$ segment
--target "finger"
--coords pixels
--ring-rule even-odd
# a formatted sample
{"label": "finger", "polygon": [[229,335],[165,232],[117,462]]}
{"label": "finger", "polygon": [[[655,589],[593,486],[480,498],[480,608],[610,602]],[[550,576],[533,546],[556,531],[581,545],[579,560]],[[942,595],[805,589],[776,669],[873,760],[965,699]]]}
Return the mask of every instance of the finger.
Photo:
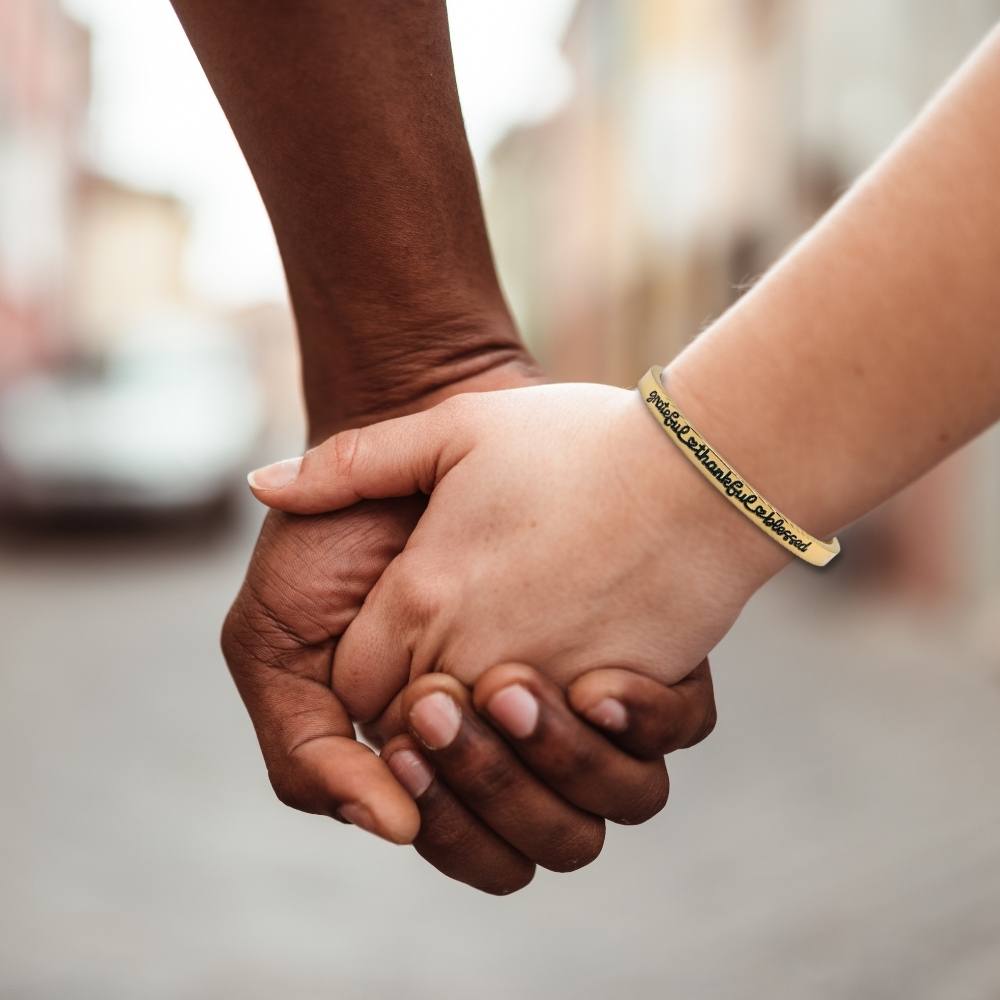
{"label": "finger", "polygon": [[[329,649],[307,646],[294,653],[277,651],[261,634],[261,617],[247,617],[247,597],[241,594],[229,615],[223,634],[223,648],[226,659],[255,728],[273,788],[282,802],[301,811],[330,816],[349,822],[394,843],[411,843],[419,828],[419,814],[413,801],[381,760],[366,747],[355,740],[353,726],[339,700],[320,678],[329,675]],[[270,655],[282,662],[267,661]]]}
{"label": "finger", "polygon": [[411,667],[411,649],[401,619],[408,619],[419,599],[413,592],[418,584],[404,581],[407,561],[405,552],[390,564],[369,593],[360,611],[339,640],[333,659],[332,689],[341,698],[352,719],[367,722],[382,713],[395,695],[403,689],[409,679]]}
{"label": "finger", "polygon": [[685,679],[669,687],[630,670],[611,668],[593,670],[576,679],[568,688],[567,695],[571,707],[629,753],[641,758],[657,758],[678,749],[692,746],[708,736],[716,725],[717,715],[709,663],[707,658]]}
{"label": "finger", "polygon": [[547,788],[527,771],[500,736],[477,716],[467,689],[454,678],[439,673],[424,675],[409,685],[404,698],[404,713],[413,734],[421,742],[424,753],[452,792],[496,834],[537,864],[555,871],[570,871],[589,863],[600,853],[604,838],[604,823],[599,818],[579,810]]}
{"label": "finger", "polygon": [[420,831],[413,843],[418,853],[443,874],[491,894],[505,895],[524,887],[534,878],[535,866],[518,851],[490,830],[460,802],[446,785],[440,781],[415,740],[408,733],[391,739],[383,749],[382,756],[395,776],[413,797],[420,812],[421,822]]}
{"label": "finger", "polygon": [[362,735],[369,744],[382,750],[389,740],[407,731],[407,725],[402,713],[403,698],[405,689],[398,691],[387,706],[378,716],[359,726]]}
{"label": "finger", "polygon": [[495,666],[481,676],[474,687],[474,704],[505,736],[513,749],[536,777],[577,807],[619,823],[633,824],[644,822],[664,808],[670,787],[664,760],[638,760],[621,750],[571,711],[561,690],[532,667],[516,664]]}
{"label": "finger", "polygon": [[412,549],[406,548],[390,563],[366,597],[363,605],[338,642],[333,662],[332,687],[354,720],[366,723],[380,715],[413,675],[432,668],[426,657],[418,663],[413,658],[414,645],[422,630],[437,618],[451,597],[451,581],[446,574],[427,569],[426,559]]}
{"label": "finger", "polygon": [[469,448],[469,406],[462,396],[455,396],[426,411],[335,434],[300,458],[288,459],[252,472],[247,479],[256,498],[266,505],[293,513],[310,514],[340,509],[362,500],[405,496],[420,492],[428,493]]}

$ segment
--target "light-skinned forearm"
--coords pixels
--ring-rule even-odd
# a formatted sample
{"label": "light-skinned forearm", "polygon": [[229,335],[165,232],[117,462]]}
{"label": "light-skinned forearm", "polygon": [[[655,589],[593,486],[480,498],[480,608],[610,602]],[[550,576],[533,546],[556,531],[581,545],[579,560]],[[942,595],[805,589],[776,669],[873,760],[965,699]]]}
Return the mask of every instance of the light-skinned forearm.
{"label": "light-skinned forearm", "polygon": [[[913,126],[828,214],[760,283],[675,360],[664,377],[682,411],[772,503],[810,531],[825,536],[852,521],[912,481],[1000,417],[1000,118],[995,109],[1000,87],[1000,32],[992,34]],[[789,559],[771,543],[763,558],[776,569]]]}
{"label": "light-skinned forearm", "polygon": [[499,289],[483,219],[477,183],[461,117],[444,0],[300,0],[290,4],[253,0],[173,0],[174,6],[248,160],[275,229],[299,330],[306,400],[314,440],[339,427],[410,409],[450,386],[510,364],[524,366],[526,357]]}

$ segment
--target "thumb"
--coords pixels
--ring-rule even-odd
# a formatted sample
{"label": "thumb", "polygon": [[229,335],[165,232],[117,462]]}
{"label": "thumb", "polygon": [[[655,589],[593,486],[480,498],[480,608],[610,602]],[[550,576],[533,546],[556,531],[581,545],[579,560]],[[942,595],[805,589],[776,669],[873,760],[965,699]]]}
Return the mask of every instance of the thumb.
{"label": "thumb", "polygon": [[446,473],[466,454],[470,447],[466,411],[456,396],[427,411],[341,432],[332,436],[300,458],[287,459],[251,472],[247,480],[256,498],[269,507],[296,514],[315,514],[341,509],[363,500],[405,496],[420,492],[429,493]]}

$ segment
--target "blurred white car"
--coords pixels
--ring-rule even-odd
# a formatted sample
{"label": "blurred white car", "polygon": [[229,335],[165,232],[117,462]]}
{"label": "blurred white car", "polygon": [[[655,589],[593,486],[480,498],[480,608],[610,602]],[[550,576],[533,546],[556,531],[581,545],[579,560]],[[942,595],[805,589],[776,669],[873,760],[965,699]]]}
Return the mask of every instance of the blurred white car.
{"label": "blurred white car", "polygon": [[224,501],[246,472],[262,428],[263,406],[245,347],[231,332],[181,314],[165,314],[149,320],[123,337],[91,369],[30,375],[0,394],[0,504],[16,510],[45,513],[84,511],[164,512],[211,506]]}

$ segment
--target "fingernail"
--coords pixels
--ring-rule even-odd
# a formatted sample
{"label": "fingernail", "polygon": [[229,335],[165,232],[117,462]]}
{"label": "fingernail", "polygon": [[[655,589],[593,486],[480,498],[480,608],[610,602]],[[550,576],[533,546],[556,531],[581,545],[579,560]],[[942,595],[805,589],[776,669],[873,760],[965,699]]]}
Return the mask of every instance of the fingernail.
{"label": "fingernail", "polygon": [[280,489],[291,484],[297,478],[302,462],[302,456],[283,460],[252,471],[247,477],[249,485],[255,489],[266,490]]}
{"label": "fingernail", "polygon": [[418,799],[427,789],[433,781],[434,773],[429,764],[418,754],[410,750],[400,750],[393,753],[387,760],[387,765],[392,773],[414,799]]}
{"label": "fingernail", "polygon": [[345,804],[338,809],[338,816],[347,822],[360,828],[370,833],[377,834],[374,819],[369,809],[362,804],[357,802]]}
{"label": "fingernail", "polygon": [[623,703],[613,698],[607,697],[597,703],[585,712],[586,717],[593,723],[602,728],[616,732],[622,732],[627,728],[628,722],[627,711]]}
{"label": "fingernail", "polygon": [[519,739],[524,739],[532,735],[537,725],[539,714],[539,704],[534,695],[526,688],[518,684],[514,684],[496,693],[489,701],[487,707],[489,714],[512,736]]}
{"label": "fingernail", "polygon": [[452,743],[457,735],[461,724],[461,712],[456,702],[448,695],[443,692],[435,692],[418,700],[410,712],[409,719],[416,733],[428,748],[434,750],[444,749]]}

